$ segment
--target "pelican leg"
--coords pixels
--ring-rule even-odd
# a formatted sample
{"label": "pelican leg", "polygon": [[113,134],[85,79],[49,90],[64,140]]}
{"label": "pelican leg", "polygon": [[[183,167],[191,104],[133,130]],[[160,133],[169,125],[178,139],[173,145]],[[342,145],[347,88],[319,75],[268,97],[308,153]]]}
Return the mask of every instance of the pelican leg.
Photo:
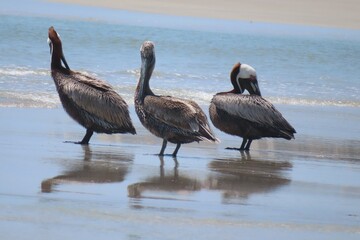
{"label": "pelican leg", "polygon": [[163,156],[164,154],[165,149],[167,145],[167,140],[164,139],[163,142],[161,150],[159,154],[159,156]]}
{"label": "pelican leg", "polygon": [[89,141],[93,134],[93,131],[89,129],[88,128],[84,137],[80,142],[75,142],[78,144],[86,145],[90,142]]}
{"label": "pelican leg", "polygon": [[249,139],[243,138],[243,140],[239,150],[241,151],[245,150],[245,145],[248,140]]}
{"label": "pelican leg", "polygon": [[245,150],[245,146],[248,139],[245,138],[244,137],[241,145],[240,148],[236,148],[226,147],[226,149],[230,150],[234,150],[241,151]]}
{"label": "pelican leg", "polygon": [[249,151],[251,143],[252,143],[252,139],[249,139],[244,150]]}
{"label": "pelican leg", "polygon": [[181,146],[181,145],[182,144],[178,143],[172,155],[174,157],[176,157],[177,153]]}

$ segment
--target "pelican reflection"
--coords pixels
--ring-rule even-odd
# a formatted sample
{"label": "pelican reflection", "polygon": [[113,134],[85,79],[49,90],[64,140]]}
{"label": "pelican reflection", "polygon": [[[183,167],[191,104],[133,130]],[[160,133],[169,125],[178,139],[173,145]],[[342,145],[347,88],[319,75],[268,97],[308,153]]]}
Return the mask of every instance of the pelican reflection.
{"label": "pelican reflection", "polygon": [[128,168],[133,161],[133,155],[121,153],[100,152],[98,148],[96,152],[92,152],[90,147],[87,144],[83,146],[84,154],[82,161],[76,161],[72,162],[66,171],[62,174],[46,180],[42,181],[41,186],[41,190],[48,193],[53,191],[54,186],[61,184],[80,183],[103,183],[122,182],[128,172]]}
{"label": "pelican reflection", "polygon": [[[159,176],[155,176],[147,178],[144,182],[140,182],[132,184],[128,186],[128,196],[134,198],[141,198],[145,196],[144,192],[172,192],[179,193],[179,192],[183,193],[197,191],[201,190],[201,183],[198,179],[185,176],[180,176],[178,168],[176,163],[172,173],[166,176],[163,164],[161,164],[160,167]],[[163,163],[163,156],[159,156],[160,162]],[[177,163],[176,157],[173,158],[174,162]]]}
{"label": "pelican reflection", "polygon": [[223,201],[226,203],[241,203],[248,198],[252,194],[269,192],[287,184],[291,181],[286,176],[287,171],[291,170],[292,166],[290,162],[286,161],[277,161],[253,159],[249,153],[242,153],[241,158],[220,159],[216,159],[209,163],[209,168],[212,172],[206,181],[210,190],[221,190],[223,193]]}

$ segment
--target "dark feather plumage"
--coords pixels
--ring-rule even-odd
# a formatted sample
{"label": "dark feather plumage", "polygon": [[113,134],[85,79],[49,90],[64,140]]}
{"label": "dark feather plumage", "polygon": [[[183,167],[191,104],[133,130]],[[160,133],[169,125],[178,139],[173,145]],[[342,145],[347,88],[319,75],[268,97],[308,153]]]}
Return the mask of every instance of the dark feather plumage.
{"label": "dark feather plumage", "polygon": [[229,134],[238,136],[249,139],[259,139],[263,137],[270,137],[290,139],[294,138],[295,129],[291,126],[277,109],[269,102],[260,96],[254,95],[246,95],[229,93],[227,94],[218,94],[213,97],[210,106],[210,117],[215,127]]}
{"label": "dark feather plumage", "polygon": [[[257,81],[255,70],[249,65],[237,63],[234,66],[230,74],[230,79],[234,89],[228,92],[219,93],[214,96],[211,102],[209,109],[210,117],[215,127],[228,134],[239,136],[243,138],[243,142],[238,150],[249,150],[252,140],[266,137],[290,139],[294,139],[295,130],[275,107],[271,103],[260,96],[261,94]],[[242,95],[244,90],[248,91],[251,95]]]}
{"label": "dark feather plumage", "polygon": [[158,96],[153,93],[149,86],[149,82],[155,63],[155,56],[153,43],[149,42],[144,42],[141,49],[141,55],[143,63],[141,70],[141,74],[135,94],[135,106],[136,112],[142,124],[154,135],[163,139],[164,140],[160,155],[163,155],[167,141],[177,144],[177,147],[173,154],[175,156],[181,144],[186,143],[197,142],[205,140],[213,142],[217,141],[210,128],[206,116],[200,107],[194,102],[190,100],[181,99],[168,96]]}
{"label": "dark feather plumage", "polygon": [[[101,80],[86,74],[70,70],[63,55],[61,41],[53,27],[49,29],[50,48],[52,52],[51,74],[56,86],[62,104],[67,113],[76,121],[87,129],[87,133],[82,141],[78,143],[84,144],[88,143],[93,132],[110,134],[115,133],[127,133],[136,134],[136,132],[129,115],[128,106],[124,100],[116,92],[111,85]],[[65,69],[61,64],[61,59],[67,67]]]}

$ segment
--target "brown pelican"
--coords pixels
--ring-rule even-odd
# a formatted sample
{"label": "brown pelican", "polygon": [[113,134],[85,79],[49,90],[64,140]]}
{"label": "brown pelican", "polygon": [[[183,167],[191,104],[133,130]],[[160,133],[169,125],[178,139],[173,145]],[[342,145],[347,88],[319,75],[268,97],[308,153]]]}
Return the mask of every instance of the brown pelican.
{"label": "brown pelican", "polygon": [[[209,109],[210,117],[215,127],[226,133],[242,137],[243,141],[241,145],[239,150],[249,150],[252,140],[267,137],[291,139],[294,138],[295,129],[288,123],[277,109],[268,101],[262,98],[258,84],[255,69],[248,65],[236,63],[231,71],[230,78],[234,89],[228,92],[217,93],[212,100]],[[242,95],[245,89],[251,94],[249,95]]]}
{"label": "brown pelican", "polygon": [[[51,74],[56,86],[62,104],[67,113],[76,121],[87,129],[85,136],[81,141],[75,143],[84,144],[88,144],[93,132],[110,134],[115,133],[126,133],[137,134],[130,118],[127,104],[115,91],[112,86],[105,82],[88,75],[70,70],[63,53],[61,39],[53,27],[49,27],[48,42],[50,47],[51,61]],[[66,67],[62,67],[61,60],[65,66]]]}
{"label": "brown pelican", "polygon": [[193,101],[171,97],[172,96],[159,96],[154,94],[150,88],[149,81],[155,66],[155,59],[154,44],[149,41],[145,41],[142,45],[140,50],[142,62],[140,76],[135,94],[135,110],[142,124],[154,135],[163,139],[163,143],[159,155],[162,156],[166,147],[168,141],[177,145],[175,150],[172,155],[176,156],[181,144],[197,141],[207,140],[213,142],[217,141],[209,126],[206,115],[197,104]]}

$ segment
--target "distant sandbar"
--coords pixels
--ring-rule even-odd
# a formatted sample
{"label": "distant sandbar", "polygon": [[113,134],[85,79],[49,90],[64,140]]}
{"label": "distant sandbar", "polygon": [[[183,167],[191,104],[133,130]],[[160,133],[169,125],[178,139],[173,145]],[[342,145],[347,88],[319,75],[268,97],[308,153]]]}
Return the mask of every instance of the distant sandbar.
{"label": "distant sandbar", "polygon": [[181,0],[176,1],[158,0],[123,0],[119,1],[113,0],[47,0],[53,2],[117,9],[150,13],[163,14],[179,16],[185,16],[248,21],[258,22],[279,23],[342,28],[353,29],[360,29],[360,3],[356,0],[303,0],[299,1],[291,0],[274,0],[270,1],[266,0],[254,0],[250,1],[238,0],[224,0],[220,1],[212,0]]}

